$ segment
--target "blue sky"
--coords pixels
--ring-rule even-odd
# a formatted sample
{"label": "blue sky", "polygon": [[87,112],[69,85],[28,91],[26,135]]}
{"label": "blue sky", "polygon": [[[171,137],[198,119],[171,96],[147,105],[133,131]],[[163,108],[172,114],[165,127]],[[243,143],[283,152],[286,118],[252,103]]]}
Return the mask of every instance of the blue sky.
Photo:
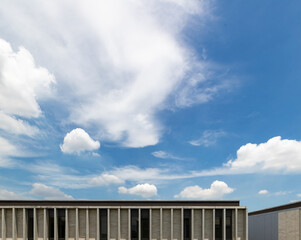
{"label": "blue sky", "polygon": [[62,1],[41,2],[37,0],[15,1],[4,0],[0,7],[0,199],[189,199],[198,200],[215,199],[240,200],[250,211],[301,200],[300,178],[301,168],[301,109],[300,78],[301,30],[299,26],[299,11],[301,3],[297,1],[236,1],[160,0],[145,1],[139,0],[120,1],[116,0]]}

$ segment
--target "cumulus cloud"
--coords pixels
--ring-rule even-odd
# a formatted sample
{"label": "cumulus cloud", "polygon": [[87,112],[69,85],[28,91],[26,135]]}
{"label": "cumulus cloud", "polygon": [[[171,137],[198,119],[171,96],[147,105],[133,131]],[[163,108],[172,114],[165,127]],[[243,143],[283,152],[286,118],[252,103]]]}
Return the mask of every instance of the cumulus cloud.
{"label": "cumulus cloud", "polygon": [[126,194],[137,195],[146,198],[147,198],[158,195],[157,194],[157,189],[155,185],[146,183],[144,184],[139,184],[131,188],[120,187],[118,188],[118,192],[122,194]]}
{"label": "cumulus cloud", "polygon": [[193,140],[189,142],[191,145],[198,146],[203,146],[208,147],[212,145],[216,144],[217,140],[222,137],[226,135],[226,134],[224,131],[220,130],[208,130],[204,131],[201,137],[202,138],[196,139],[198,140]]}
{"label": "cumulus cloud", "polygon": [[68,200],[73,200],[73,197],[69,195],[68,195],[56,188],[39,183],[35,183],[31,186],[33,186],[33,188],[29,193],[35,196],[40,197],[46,200],[61,200],[59,199]]}
{"label": "cumulus cloud", "polygon": [[[157,144],[160,139],[163,127],[157,117],[158,110],[176,106],[184,107],[209,101],[222,89],[225,84],[216,84],[213,77],[208,73],[213,71],[197,59],[192,48],[185,44],[181,34],[190,18],[197,17],[199,22],[205,22],[210,11],[210,7],[204,1],[192,0],[158,0],[142,2],[138,1],[113,1],[109,0],[67,1],[56,0],[45,3],[35,0],[23,2],[5,1],[0,7],[1,33],[6,36],[13,36],[15,42],[22,42],[42,61],[47,63],[47,68],[54,72],[58,82],[57,87],[61,97],[59,101],[70,113],[68,121],[82,127],[93,126],[96,133],[104,140],[116,142],[128,147],[141,147]],[[23,115],[38,116],[41,110],[32,97],[23,102],[28,104],[28,108],[22,110]],[[174,103],[169,103],[170,99],[176,99]],[[24,32],[24,25],[30,26]],[[29,14],[28,3],[31,7]],[[9,24],[12,28],[5,28]],[[44,70],[44,77],[48,76]],[[204,85],[205,81],[211,84]],[[41,21],[36,21],[37,16]]]}
{"label": "cumulus cloud", "polygon": [[84,130],[80,128],[77,128],[66,134],[65,138],[64,136],[64,141],[62,145],[60,145],[61,151],[64,153],[71,154],[75,154],[73,153],[79,154],[82,152],[87,151],[91,151],[99,149],[100,145],[99,141],[94,141]]}
{"label": "cumulus cloud", "polygon": [[48,70],[44,68],[36,66],[34,59],[30,52],[23,47],[19,47],[18,51],[13,51],[10,44],[2,39],[0,39],[0,129],[15,134],[23,134],[31,137],[35,135],[39,132],[38,128],[30,125],[27,121],[18,118],[18,117],[29,118],[35,118],[40,116],[42,112],[37,100],[41,100],[50,95],[51,91],[51,87],[55,82],[54,76],[48,72]]}
{"label": "cumulus cloud", "polygon": [[224,165],[233,171],[252,172],[261,172],[284,173],[301,172],[301,141],[283,139],[282,140],[280,136],[269,139],[266,143],[256,144],[249,143],[241,147],[237,152],[237,158],[234,160],[230,160]]}
{"label": "cumulus cloud", "polygon": [[48,70],[44,68],[36,66],[34,59],[30,52],[23,47],[19,47],[18,52],[14,52],[9,43],[0,38],[0,80],[0,108],[5,114],[20,116],[29,118],[40,116],[41,110],[37,101],[38,99],[42,99],[49,95],[51,91],[51,86],[55,81],[54,76],[48,72]]}
{"label": "cumulus cloud", "polygon": [[278,136],[270,139],[266,142],[258,144],[249,143],[240,147],[237,152],[237,156],[236,159],[232,159],[222,165],[224,167],[198,172],[191,173],[195,176],[203,176],[218,175],[235,174],[258,173],[282,174],[297,173],[301,173],[301,141],[285,139],[280,139],[282,137]]}
{"label": "cumulus cloud", "polygon": [[261,190],[257,193],[260,195],[265,195],[269,193],[268,190]]}
{"label": "cumulus cloud", "polygon": [[124,180],[123,180],[118,177],[117,176],[104,173],[99,176],[95,177],[94,177],[90,180],[89,181],[90,184],[93,185],[99,186],[113,184],[120,184],[124,183]]}
{"label": "cumulus cloud", "polygon": [[24,198],[20,195],[16,193],[9,191],[5,189],[0,189],[0,200],[15,200],[22,199]]}
{"label": "cumulus cloud", "polygon": [[225,194],[229,194],[233,192],[234,190],[235,189],[229,187],[225,182],[216,180],[211,184],[210,188],[207,189],[203,189],[203,188],[197,185],[193,186],[189,186],[187,187],[177,195],[175,195],[176,198],[180,198],[199,199],[218,199],[222,198]]}

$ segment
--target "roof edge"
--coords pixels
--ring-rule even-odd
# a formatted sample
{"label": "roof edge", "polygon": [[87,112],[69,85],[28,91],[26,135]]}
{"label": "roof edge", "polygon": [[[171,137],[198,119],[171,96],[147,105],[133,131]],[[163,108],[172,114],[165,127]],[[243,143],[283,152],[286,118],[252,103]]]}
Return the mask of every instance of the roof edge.
{"label": "roof edge", "polygon": [[301,208],[301,201],[296,202],[277,206],[269,208],[264,209],[251,212],[248,215],[250,216],[262,214],[267,213],[274,212],[278,211],[291,209],[296,208]]}
{"label": "roof edge", "polygon": [[33,205],[47,206],[51,205],[58,206],[88,206],[86,205],[95,206],[144,206],[174,206],[178,205],[185,206],[192,206],[190,205],[199,206],[240,206],[240,200],[210,200],[206,201],[188,200],[0,200],[0,206],[35,206]]}

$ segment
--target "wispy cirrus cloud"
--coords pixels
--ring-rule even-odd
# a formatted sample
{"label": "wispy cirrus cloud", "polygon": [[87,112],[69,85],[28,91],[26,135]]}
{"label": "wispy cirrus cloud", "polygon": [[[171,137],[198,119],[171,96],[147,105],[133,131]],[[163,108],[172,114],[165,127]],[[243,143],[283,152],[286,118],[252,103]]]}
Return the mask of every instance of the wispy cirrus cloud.
{"label": "wispy cirrus cloud", "polygon": [[202,135],[199,139],[195,140],[193,140],[189,141],[190,144],[196,146],[203,146],[208,147],[213,145],[217,143],[218,139],[226,135],[226,132],[225,132],[221,130],[205,130]]}
{"label": "wispy cirrus cloud", "polygon": [[157,158],[166,159],[181,160],[189,160],[189,158],[187,158],[176,156],[170,153],[163,151],[156,151],[152,152],[152,155]]}
{"label": "wispy cirrus cloud", "polygon": [[[158,144],[164,128],[157,116],[157,111],[171,106],[188,107],[194,104],[206,102],[210,100],[227,85],[211,75],[212,71],[211,64],[195,57],[194,49],[183,41],[182,33],[191,18],[198,18],[199,22],[205,23],[210,17],[211,8],[209,2],[193,0],[182,1],[176,0],[162,0],[148,1],[142,4],[138,1],[103,1],[91,0],[83,2],[77,1],[61,1],[55,0],[42,4],[36,0],[18,3],[11,1],[4,1],[0,7],[0,20],[3,24],[0,28],[4,36],[13,37],[15,42],[22,42],[42,62],[56,75],[57,88],[60,105],[67,109],[68,119],[63,119],[65,123],[74,124],[88,130],[93,130],[102,140],[119,144],[129,147],[141,147]],[[27,101],[32,108],[27,110],[27,114],[40,115],[40,109],[32,95],[28,95]],[[44,79],[53,80],[45,69],[39,67]],[[9,23],[12,28],[1,28]],[[169,103],[170,99],[175,99],[175,103]],[[24,25],[30,26],[25,32]],[[28,5],[32,6],[29,14]],[[43,86],[50,86],[47,81]],[[67,11],[70,15],[65,17]],[[37,16],[41,21],[36,21]]]}

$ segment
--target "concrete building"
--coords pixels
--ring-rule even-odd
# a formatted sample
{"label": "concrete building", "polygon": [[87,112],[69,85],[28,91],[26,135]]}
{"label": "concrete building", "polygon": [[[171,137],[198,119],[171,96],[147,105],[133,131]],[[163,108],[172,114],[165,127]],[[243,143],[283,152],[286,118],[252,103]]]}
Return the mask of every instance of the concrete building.
{"label": "concrete building", "polygon": [[231,240],[248,240],[247,221],[247,208],[239,206],[239,201],[0,201],[0,240],[113,240]]}
{"label": "concrete building", "polygon": [[275,207],[257,211],[249,213],[249,240],[301,240],[300,228],[301,230],[301,202],[296,202],[289,204]]}

